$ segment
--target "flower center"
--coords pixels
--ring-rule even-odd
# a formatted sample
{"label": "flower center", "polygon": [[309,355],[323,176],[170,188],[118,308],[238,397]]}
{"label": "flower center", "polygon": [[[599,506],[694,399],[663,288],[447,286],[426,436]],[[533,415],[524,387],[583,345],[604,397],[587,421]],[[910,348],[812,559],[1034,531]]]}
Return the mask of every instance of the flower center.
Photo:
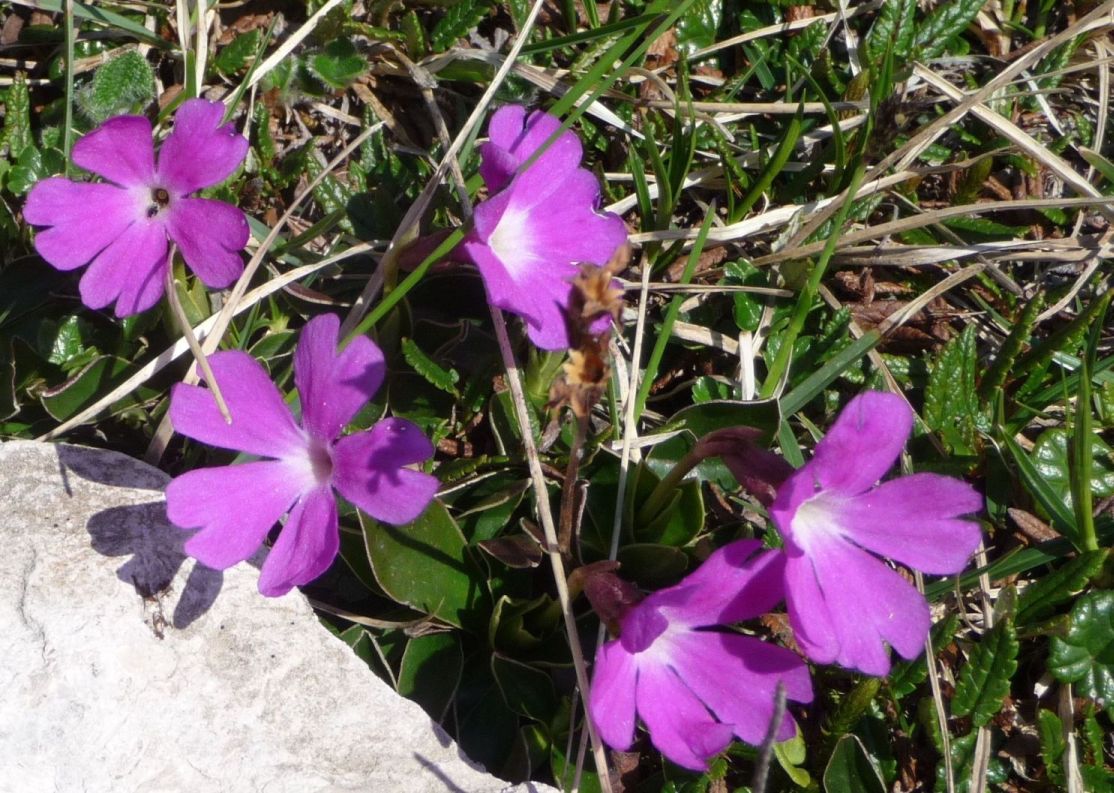
{"label": "flower center", "polygon": [[530,244],[527,212],[515,211],[508,208],[489,237],[488,244],[497,257],[505,266],[512,277],[516,275],[521,263],[530,260],[533,256]]}
{"label": "flower center", "polygon": [[147,218],[154,218],[160,211],[168,206],[170,202],[170,194],[164,187],[156,187],[151,190],[150,199],[146,211]]}
{"label": "flower center", "polygon": [[333,470],[333,463],[328,446],[323,442],[315,439],[310,442],[308,450],[310,464],[313,477],[318,485],[324,485],[331,481]]}
{"label": "flower center", "polygon": [[793,541],[807,552],[810,541],[820,536],[842,535],[839,517],[838,499],[822,492],[799,504],[791,522]]}

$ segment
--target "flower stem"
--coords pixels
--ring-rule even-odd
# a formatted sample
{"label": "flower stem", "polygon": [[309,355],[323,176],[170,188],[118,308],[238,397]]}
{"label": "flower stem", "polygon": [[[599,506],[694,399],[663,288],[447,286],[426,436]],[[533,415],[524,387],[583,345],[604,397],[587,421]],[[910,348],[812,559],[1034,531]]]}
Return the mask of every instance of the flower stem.
{"label": "flower stem", "polygon": [[220,390],[217,381],[206,356],[193,332],[191,324],[186,316],[178,296],[173,268],[173,261],[177,250],[175,245],[171,245],[166,268],[166,292],[171,311],[176,320],[215,399],[218,409],[227,424],[232,424],[232,416]]}
{"label": "flower stem", "polygon": [[73,0],[66,0],[64,8],[65,45],[66,49],[65,60],[65,104],[63,142],[65,161],[65,172],[68,177],[71,172],[71,154],[73,138],[74,67],[75,47],[74,13]]}
{"label": "flower stem", "polygon": [[506,323],[500,308],[489,306],[522,438],[540,520],[546,540],[546,552],[550,562],[572,656],[578,686],[585,704],[586,724],[591,742],[599,780],[604,793],[611,793],[605,752],[587,708],[589,697],[589,681],[583,652],[570,600],[564,563],[560,550],[547,490],[530,422],[521,379],[507,331]]}
{"label": "flower stem", "polygon": [[568,463],[566,468],[559,515],[559,527],[558,543],[561,553],[566,556],[570,554],[576,519],[576,506],[582,491],[577,484],[581,453],[587,433],[588,415],[577,415],[574,438],[569,453]]}
{"label": "flower stem", "polygon": [[704,459],[706,455],[699,453],[699,447],[694,447],[662,478],[639,510],[636,522],[643,522],[657,514],[667,505],[675,490],[690,471]]}

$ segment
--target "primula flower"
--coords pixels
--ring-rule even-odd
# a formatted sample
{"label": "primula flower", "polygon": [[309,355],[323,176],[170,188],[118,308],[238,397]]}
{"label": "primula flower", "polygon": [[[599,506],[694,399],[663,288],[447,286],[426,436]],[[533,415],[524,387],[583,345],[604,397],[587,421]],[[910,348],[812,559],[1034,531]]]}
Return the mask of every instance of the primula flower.
{"label": "primula flower", "polygon": [[[623,752],[633,743],[636,712],[646,726],[655,747],[674,763],[695,770],[706,770],[708,758],[723,750],[735,736],[756,746],[765,739],[773,716],[777,685],[783,684],[789,699],[806,703],[813,697],[807,667],[793,652],[741,634],[710,628],[756,617],[772,608],[783,599],[783,556],[778,552],[761,552],[757,540],[740,540],[718,550],[679,584],[652,594],[629,609],[620,619],[620,637],[603,645],[597,653],[589,704],[590,714],[604,742]],[[795,734],[794,720],[787,714],[776,736],[782,741]]]}
{"label": "primula flower", "polygon": [[38,182],[29,193],[23,214],[29,224],[51,227],[38,233],[33,244],[42,257],[60,271],[72,270],[92,262],[78,284],[83,303],[97,310],[115,302],[115,315],[122,317],[144,311],[154,305],[163,295],[167,266],[168,237],[176,243],[188,265],[209,287],[222,288],[232,284],[244,268],[239,254],[249,239],[248,225],[242,210],[220,201],[188,197],[200,189],[220,183],[237,168],[247,152],[248,143],[230,124],[221,126],[224,105],[195,98],[182,104],[177,113],[173,130],[163,143],[156,163],[150,122],[143,116],[120,116],[110,119],[73,145],[73,161],[80,167],[104,177],[109,183],[73,182],[57,176]]}
{"label": "primula flower", "polygon": [[883,641],[907,659],[919,655],[931,624],[928,604],[915,588],[873,554],[888,557],[916,570],[936,574],[954,574],[962,570],[980,542],[979,524],[958,517],[979,511],[984,501],[967,482],[923,472],[875,485],[897,459],[912,428],[913,414],[905,402],[891,393],[867,392],[851,400],[818,446],[811,461],[788,477],[778,488],[770,513],[784,540],[787,557],[785,586],[790,620],[798,645],[813,661],[835,663],[873,675],[885,675],[891,665]]}
{"label": "primula flower", "polygon": [[166,493],[168,518],[182,528],[201,528],[185,545],[186,552],[211,568],[224,569],[250,557],[283,515],[290,513],[262,568],[259,587],[262,594],[275,597],[316,578],[330,566],[339,549],[337,508],[333,488],[372,517],[391,524],[404,524],[416,518],[433,498],[438,484],[435,476],[403,467],[429,458],[435,449],[412,422],[395,418],[382,419],[369,430],[339,437],[342,429],[379,388],[384,378],[383,355],[374,343],[362,335],[337,354],[339,318],[324,314],[310,321],[302,332],[294,357],[295,384],[301,401],[302,423],[296,422],[280,393],[259,363],[241,351],[221,351],[208,358],[231,413],[231,425],[221,415],[210,390],[180,383],[173,390],[170,414],[174,430],[202,442],[271,459],[189,471],[168,484]]}
{"label": "primula flower", "polygon": [[523,107],[510,105],[494,113],[489,126],[489,142],[480,147],[483,160],[480,171],[492,196],[475,208],[473,229],[465,238],[458,250],[478,267],[493,305],[524,317],[530,339],[541,349],[568,349],[570,341],[565,316],[572,290],[571,281],[579,274],[578,263],[606,264],[626,240],[626,226],[617,215],[599,212],[600,186],[592,172],[579,167],[582,153],[580,142],[574,133],[564,132],[533,162],[520,173],[515,172],[559,129],[560,120],[539,110],[528,115]]}

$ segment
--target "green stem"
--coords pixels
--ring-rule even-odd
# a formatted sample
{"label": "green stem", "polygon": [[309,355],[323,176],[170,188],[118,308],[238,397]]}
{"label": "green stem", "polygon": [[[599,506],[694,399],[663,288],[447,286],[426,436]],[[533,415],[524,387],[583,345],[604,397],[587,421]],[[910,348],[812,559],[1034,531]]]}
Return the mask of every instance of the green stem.
{"label": "green stem", "polygon": [[779,350],[769,370],[759,396],[764,399],[771,398],[778,388],[790,362],[797,337],[800,335],[819,289],[820,282],[834,253],[843,225],[847,217],[864,174],[864,167],[861,163],[852,174],[846,194],[846,198],[834,217],[831,231],[819,258],[809,274],[809,278],[799,297],[795,310],[788,327],[782,336]]}

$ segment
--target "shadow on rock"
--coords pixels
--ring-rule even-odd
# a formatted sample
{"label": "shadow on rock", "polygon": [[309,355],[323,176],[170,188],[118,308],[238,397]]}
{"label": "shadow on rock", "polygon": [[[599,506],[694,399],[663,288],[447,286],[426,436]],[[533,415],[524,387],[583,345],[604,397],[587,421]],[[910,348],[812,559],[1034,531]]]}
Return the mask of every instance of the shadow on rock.
{"label": "shadow on rock", "polygon": [[[167,601],[175,603],[170,624],[177,629],[186,628],[212,606],[223,585],[223,574],[197,563],[192,569],[180,594],[173,592],[172,585],[179,570],[187,559],[182,546],[191,534],[169,523],[164,500],[151,503],[113,507],[98,512],[88,519],[86,526],[94,550],[107,557],[128,557],[116,572],[119,579],[133,586],[137,594],[147,603],[157,603],[158,621],[166,622],[162,612]],[[163,490],[167,478],[155,469],[145,470],[142,464],[121,455],[105,464],[100,451],[59,447],[59,463],[62,471],[109,486]]]}

